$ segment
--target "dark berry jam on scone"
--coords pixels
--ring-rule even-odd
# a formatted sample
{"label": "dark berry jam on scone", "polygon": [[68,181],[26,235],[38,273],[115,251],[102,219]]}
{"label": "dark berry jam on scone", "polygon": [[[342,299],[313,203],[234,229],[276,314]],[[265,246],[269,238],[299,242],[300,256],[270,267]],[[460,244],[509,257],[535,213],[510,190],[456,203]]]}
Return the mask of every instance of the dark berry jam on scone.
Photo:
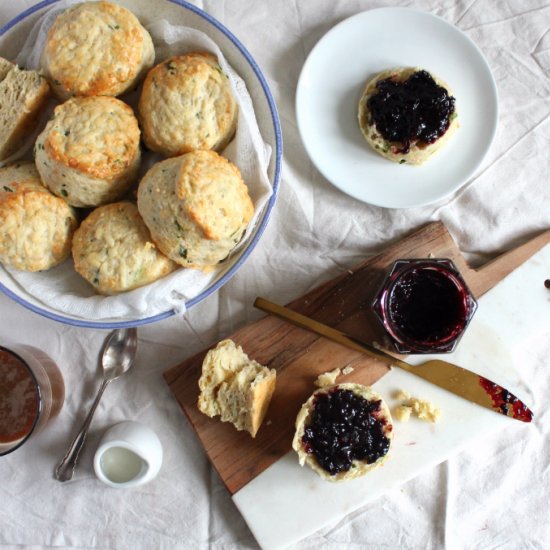
{"label": "dark berry jam on scone", "polygon": [[426,71],[415,68],[401,68],[382,72],[368,83],[359,104],[359,123],[364,136],[377,153],[398,163],[422,164],[445,144],[458,125],[455,100],[446,84]]}
{"label": "dark berry jam on scone", "polygon": [[390,448],[392,436],[392,422],[389,410],[381,397],[368,387],[352,383],[346,383],[323,388],[315,392],[302,407],[296,422],[296,430],[293,445],[299,456],[300,464],[307,464],[323,478],[332,481],[337,481],[359,477],[383,463],[387,457]]}

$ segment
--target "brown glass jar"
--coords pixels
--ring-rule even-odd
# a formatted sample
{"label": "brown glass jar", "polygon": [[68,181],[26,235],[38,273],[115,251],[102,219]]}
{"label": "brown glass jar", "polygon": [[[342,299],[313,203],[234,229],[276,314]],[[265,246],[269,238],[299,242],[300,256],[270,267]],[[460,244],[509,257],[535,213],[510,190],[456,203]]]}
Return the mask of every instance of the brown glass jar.
{"label": "brown glass jar", "polygon": [[16,344],[10,344],[9,348],[0,345],[0,456],[8,454],[17,449],[38,432],[61,410],[64,401],[65,391],[63,379],[59,368],[47,354],[31,346]]}

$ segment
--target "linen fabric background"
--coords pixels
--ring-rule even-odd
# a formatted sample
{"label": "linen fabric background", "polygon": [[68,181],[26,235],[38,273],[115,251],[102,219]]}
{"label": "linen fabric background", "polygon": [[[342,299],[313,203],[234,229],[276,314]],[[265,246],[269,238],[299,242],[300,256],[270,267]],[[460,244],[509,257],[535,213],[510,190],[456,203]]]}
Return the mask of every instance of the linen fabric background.
{"label": "linen fabric background", "polygon": [[[510,0],[502,3],[477,0],[270,0],[209,0],[193,2],[221,21],[243,42],[264,72],[279,108],[285,148],[280,196],[262,240],[234,278],[217,293],[182,315],[139,329],[140,349],[134,373],[112,384],[101,400],[75,479],[64,486],[52,478],[52,471],[85,415],[100,381],[96,358],[107,332],[69,327],[41,318],[0,295],[0,335],[43,348],[61,365],[66,381],[67,401],[60,417],[39,437],[14,454],[0,460],[0,543],[7,547],[132,548],[257,548],[256,542],[207,459],[161,376],[162,371],[262,315],[251,306],[258,294],[284,304],[338,274],[428,221],[442,220],[472,265],[478,265],[549,227],[550,187],[548,177],[550,158],[550,2],[546,0]],[[343,194],[322,177],[309,160],[297,131],[294,103],[297,80],[306,57],[318,40],[335,24],[363,10],[396,4],[429,11],[458,26],[477,44],[487,58],[497,82],[500,99],[500,118],[497,136],[485,164],[472,181],[451,199],[426,207],[403,210],[383,209],[361,203]],[[535,425],[517,424],[465,449],[460,454],[297,544],[295,548],[448,549],[547,549],[550,538],[548,507],[550,480],[550,418],[544,407],[550,391],[548,363],[550,338],[531,339],[521,351],[522,369],[535,398],[537,418]],[[92,457],[102,432],[109,426],[125,418],[144,422],[158,433],[166,452],[163,467],[156,481],[130,492],[106,488],[92,474]],[[0,2],[0,22],[4,23],[34,2]]]}

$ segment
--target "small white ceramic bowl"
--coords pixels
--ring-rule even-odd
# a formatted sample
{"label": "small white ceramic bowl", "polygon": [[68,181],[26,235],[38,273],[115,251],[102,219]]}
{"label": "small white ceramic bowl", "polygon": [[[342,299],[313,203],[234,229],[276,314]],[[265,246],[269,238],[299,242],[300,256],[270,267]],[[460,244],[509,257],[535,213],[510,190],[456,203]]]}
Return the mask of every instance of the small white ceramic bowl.
{"label": "small white ceramic bowl", "polygon": [[162,464],[163,452],[161,443],[155,432],[143,424],[133,421],[124,421],[113,426],[107,430],[101,440],[94,457],[94,470],[98,478],[104,483],[115,488],[129,488],[138,486],[148,482],[155,478],[159,471]]}

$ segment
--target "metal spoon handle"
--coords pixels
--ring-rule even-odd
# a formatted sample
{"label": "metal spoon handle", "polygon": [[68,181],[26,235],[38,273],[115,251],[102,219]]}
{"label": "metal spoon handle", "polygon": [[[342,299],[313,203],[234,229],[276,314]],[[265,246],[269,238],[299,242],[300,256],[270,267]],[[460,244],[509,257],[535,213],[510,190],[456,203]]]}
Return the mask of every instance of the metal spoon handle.
{"label": "metal spoon handle", "polygon": [[57,467],[54,474],[56,479],[63,482],[72,479],[78,460],[81,451],[84,445],[89,427],[96,409],[104,392],[111,379],[104,379],[100,387],[96,397],[88,414],[86,417],[80,430],[75,437],[69,447],[66,454]]}

